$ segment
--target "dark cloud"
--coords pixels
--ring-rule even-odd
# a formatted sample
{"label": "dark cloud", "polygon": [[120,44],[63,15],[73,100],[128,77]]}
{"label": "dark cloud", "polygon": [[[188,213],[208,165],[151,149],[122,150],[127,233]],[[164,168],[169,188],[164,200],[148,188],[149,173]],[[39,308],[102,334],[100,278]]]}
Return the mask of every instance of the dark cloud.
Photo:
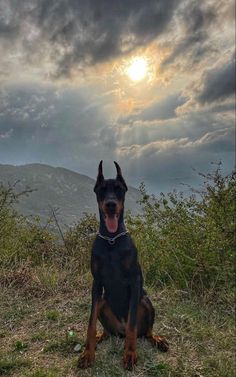
{"label": "dark cloud", "polygon": [[235,73],[235,54],[230,60],[221,65],[209,70],[205,71],[202,77],[202,84],[201,82],[202,89],[200,93],[197,97],[197,100],[202,104],[209,103],[220,100],[224,100],[231,96],[235,93],[236,80]]}
{"label": "dark cloud", "polygon": [[200,1],[196,0],[183,5],[185,7],[179,11],[178,18],[179,23],[183,29],[183,35],[181,39],[177,42],[172,51],[170,55],[163,61],[162,66],[164,67],[169,64],[174,62],[175,59],[180,56],[182,57],[186,52],[191,55],[191,59],[196,62],[212,48],[207,42],[209,35],[208,30],[211,25],[215,19],[216,15],[213,6],[206,5]]}
{"label": "dark cloud", "polygon": [[181,106],[187,101],[187,97],[182,96],[181,93],[175,93],[168,96],[155,102],[141,110],[136,109],[134,113],[130,115],[126,116],[120,117],[118,122],[122,124],[129,124],[134,122],[138,120],[141,121],[155,121],[176,118],[177,114],[176,113],[176,109]]}
{"label": "dark cloud", "polygon": [[[178,140],[187,138],[192,144],[201,139],[206,135],[210,134],[212,135],[219,132],[220,137],[223,136],[224,130],[228,131],[228,130],[233,129],[234,119],[230,112],[227,117],[225,114],[201,111],[180,115],[175,118],[163,120],[147,121],[143,121],[137,120],[118,127],[120,125],[114,126],[114,136],[120,141],[120,145],[125,146],[129,148],[133,145],[138,145],[139,148],[150,144],[154,141],[162,142],[166,140]],[[232,143],[230,143],[230,148],[232,148]]]}
{"label": "dark cloud", "polygon": [[137,9],[137,2],[133,1],[131,3],[130,22],[128,21],[127,25],[127,29],[128,33],[136,35],[140,40],[147,42],[154,38],[165,31],[167,26],[173,15],[176,5],[181,1],[163,1],[160,0],[156,1],[148,1],[142,2],[141,0]]}
{"label": "dark cloud", "polygon": [[192,173],[192,168],[196,168],[198,171],[205,172],[209,169],[210,162],[218,162],[221,160],[225,162],[224,167],[228,173],[233,168],[234,160],[234,151],[233,134],[234,132],[233,127],[220,130],[209,132],[194,140],[189,137],[153,141],[143,146],[133,145],[121,149],[120,157],[121,163],[126,163],[129,177],[137,182],[137,177],[145,182],[148,182],[148,186],[152,191],[157,192],[169,190],[176,188],[180,189],[182,183],[193,183],[195,178]]}
{"label": "dark cloud", "polygon": [[151,105],[151,106],[144,109],[139,116],[139,119],[146,121],[161,120],[175,118],[176,116],[176,109],[187,101],[187,98],[184,97],[179,93],[171,95],[170,95],[163,99]]}
{"label": "dark cloud", "polygon": [[221,129],[210,132],[207,132],[201,139],[196,142],[196,148],[197,148],[199,152],[212,152],[215,154],[227,152],[229,152],[233,153],[234,151],[234,128],[232,127],[226,128],[228,127],[224,127]]}
{"label": "dark cloud", "polygon": [[39,0],[35,2],[24,0],[17,3],[13,0],[8,3],[7,9],[2,6],[3,16],[0,20],[0,31],[3,31],[2,38],[13,40],[18,40],[26,59],[33,59],[34,54],[48,54],[57,66],[54,75],[69,75],[73,68],[79,69],[85,65],[99,63],[129,52],[139,46],[144,45],[163,33],[166,29],[180,0],[148,0],[144,1],[136,0],[119,1],[113,0],[108,2],[104,0],[99,1],[95,0]]}
{"label": "dark cloud", "polygon": [[204,7],[204,2],[198,0],[196,1],[197,0],[190,2],[186,5],[185,4],[183,15],[184,24],[186,31],[187,34],[192,34],[200,31],[206,29],[209,25],[215,18],[215,12],[213,8],[213,7],[208,5]]}
{"label": "dark cloud", "polygon": [[219,103],[214,104],[213,102],[213,106],[210,109],[210,111],[219,113],[222,112],[229,112],[233,114],[234,114],[235,110],[235,101],[231,101],[233,100],[226,102],[222,103],[224,104],[217,104]]}
{"label": "dark cloud", "polygon": [[234,119],[231,106],[233,104],[229,104],[225,108],[220,108],[220,112],[202,110],[194,111],[192,110],[187,113],[177,113],[176,116],[170,119],[158,119],[148,121],[134,120],[127,123],[123,123],[118,134],[118,138],[120,147],[119,158],[122,163],[127,165],[127,173],[132,181],[138,184],[137,177],[141,177],[144,182],[148,182],[148,187],[155,192],[163,190],[169,190],[175,187],[181,188],[180,183],[183,182],[192,184],[195,178],[192,174],[192,166],[199,171],[207,171],[210,162],[223,161],[227,172],[233,167],[234,161]]}
{"label": "dark cloud", "polygon": [[7,38],[12,39],[16,38],[19,33],[20,29],[20,21],[15,10],[13,6],[13,2],[11,1],[7,2],[3,0],[1,0],[0,3],[0,38],[9,39]]}
{"label": "dark cloud", "polygon": [[50,163],[54,165],[67,166],[77,170],[79,166],[86,171],[87,163],[98,155],[98,159],[102,157],[103,153],[109,152],[113,147],[109,145],[109,138],[106,139],[103,132],[103,141],[99,139],[101,133],[105,126],[109,124],[109,117],[104,113],[103,109],[105,98],[99,98],[87,88],[75,89],[63,89],[59,90],[52,87],[38,87],[37,89],[25,86],[15,86],[6,89],[0,93],[0,159],[2,162],[17,163],[23,163],[29,161],[40,161]]}

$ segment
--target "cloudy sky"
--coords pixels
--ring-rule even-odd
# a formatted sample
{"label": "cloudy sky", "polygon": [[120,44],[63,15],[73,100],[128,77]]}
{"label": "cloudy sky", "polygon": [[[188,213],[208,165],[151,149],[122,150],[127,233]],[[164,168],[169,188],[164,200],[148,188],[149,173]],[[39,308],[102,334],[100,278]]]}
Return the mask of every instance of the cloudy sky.
{"label": "cloudy sky", "polygon": [[129,184],[138,185],[142,180],[153,193],[178,188],[181,182],[192,183],[196,179],[191,167],[201,171],[208,171],[211,162],[222,161],[225,171],[232,169],[234,161],[234,106],[235,68],[234,0],[125,0],[0,0],[0,163],[19,164],[38,162],[69,168],[93,177],[96,173],[98,162],[103,159],[107,177],[114,173],[113,159],[118,161]]}

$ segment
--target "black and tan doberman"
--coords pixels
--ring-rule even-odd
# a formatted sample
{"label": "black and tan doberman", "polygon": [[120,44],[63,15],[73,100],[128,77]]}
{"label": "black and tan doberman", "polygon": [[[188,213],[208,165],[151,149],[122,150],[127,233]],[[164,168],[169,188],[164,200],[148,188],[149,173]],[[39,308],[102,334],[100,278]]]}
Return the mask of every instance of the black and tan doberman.
{"label": "black and tan doberman", "polygon": [[[85,349],[80,358],[78,364],[79,368],[86,368],[94,363],[96,344],[111,335],[125,337],[123,364],[125,369],[132,370],[137,361],[136,345],[137,337],[145,337],[154,345],[164,352],[168,350],[168,344],[164,337],[152,335],[155,314],[153,306],[143,287],[143,280],[141,268],[138,262],[137,250],[124,224],[124,203],[127,187],[119,165],[115,162],[117,173],[116,179],[104,179],[101,160],[99,166],[97,180],[94,189],[99,207],[100,221],[100,227],[92,248],[91,269],[93,277],[91,313],[87,333],[87,339]],[[103,332],[100,336],[96,336],[96,328],[97,318],[103,326]]]}

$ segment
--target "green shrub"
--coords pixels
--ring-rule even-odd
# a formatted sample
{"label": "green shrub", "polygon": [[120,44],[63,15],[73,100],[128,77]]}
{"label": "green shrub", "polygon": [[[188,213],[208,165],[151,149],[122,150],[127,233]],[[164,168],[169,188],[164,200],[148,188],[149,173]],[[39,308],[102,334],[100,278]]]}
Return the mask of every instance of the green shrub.
{"label": "green shrub", "polygon": [[84,214],[84,216],[78,223],[75,227],[70,229],[65,235],[65,242],[67,250],[67,254],[70,260],[80,274],[82,274],[88,271],[90,265],[91,249],[92,243],[98,230],[99,223],[95,215]]}
{"label": "green shrub", "polygon": [[32,190],[26,190],[17,194],[16,191],[16,185],[6,187],[0,184],[0,266],[7,267],[12,267],[13,265],[17,265],[23,262],[26,264],[40,264],[54,247],[55,236],[48,231],[47,228],[40,225],[40,219],[32,217],[28,219],[25,217],[20,215],[15,211],[14,206],[18,201],[22,195],[28,195]]}
{"label": "green shrub", "polygon": [[144,185],[141,185],[143,215],[135,218],[128,216],[128,227],[134,238],[138,249],[147,285],[160,286],[172,284],[177,288],[184,289],[192,289],[200,293],[206,289],[230,288],[233,284],[234,266],[234,245],[235,181],[235,172],[225,177],[221,174],[221,165],[215,171],[206,175],[201,174],[205,180],[201,190],[194,190],[190,197],[185,198],[182,193],[173,192],[166,195],[162,194],[158,197],[148,195]]}

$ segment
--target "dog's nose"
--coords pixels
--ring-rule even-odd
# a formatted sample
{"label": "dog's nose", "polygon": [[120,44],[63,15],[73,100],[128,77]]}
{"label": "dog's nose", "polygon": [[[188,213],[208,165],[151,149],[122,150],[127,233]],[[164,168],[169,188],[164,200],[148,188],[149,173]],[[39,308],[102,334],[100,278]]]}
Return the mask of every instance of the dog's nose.
{"label": "dog's nose", "polygon": [[111,211],[115,211],[116,207],[116,202],[112,200],[110,200],[106,202],[106,206],[107,210],[113,212]]}

